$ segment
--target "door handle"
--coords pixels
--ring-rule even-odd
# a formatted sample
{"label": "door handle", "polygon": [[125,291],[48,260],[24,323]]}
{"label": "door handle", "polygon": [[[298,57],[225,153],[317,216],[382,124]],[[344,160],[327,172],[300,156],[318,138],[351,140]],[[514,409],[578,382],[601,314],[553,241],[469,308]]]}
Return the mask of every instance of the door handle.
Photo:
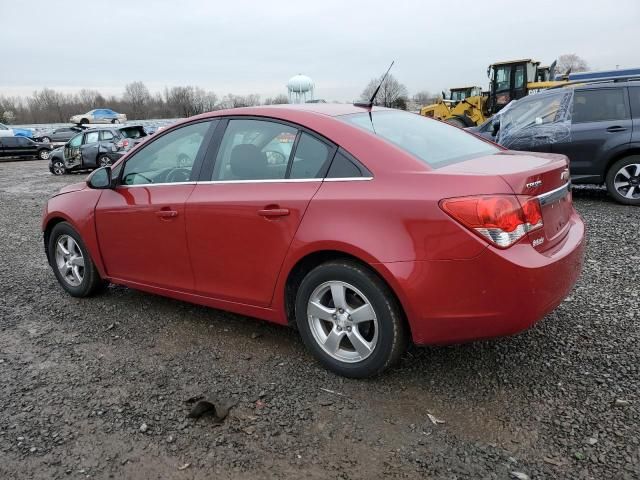
{"label": "door handle", "polygon": [[624,127],[618,126],[611,126],[606,129],[607,132],[613,133],[618,132],[622,132],[628,130]]}
{"label": "door handle", "polygon": [[286,216],[290,214],[290,213],[289,209],[283,208],[266,208],[258,211],[259,216],[260,215],[268,218],[273,217],[277,217]]}
{"label": "door handle", "polygon": [[173,218],[178,216],[178,212],[173,210],[160,210],[155,212],[158,217],[167,219],[168,218]]}

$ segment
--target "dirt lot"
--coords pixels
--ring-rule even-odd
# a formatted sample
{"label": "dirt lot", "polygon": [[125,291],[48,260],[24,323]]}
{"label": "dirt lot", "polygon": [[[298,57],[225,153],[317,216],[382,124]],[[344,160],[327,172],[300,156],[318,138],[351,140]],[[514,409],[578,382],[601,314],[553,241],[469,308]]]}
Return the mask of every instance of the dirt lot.
{"label": "dirt lot", "polygon": [[[341,379],[319,367],[305,350],[295,332],[246,318],[117,287],[89,300],[77,300],[63,293],[45,261],[40,230],[40,213],[48,196],[65,184],[82,180],[83,174],[57,178],[49,174],[44,161],[0,163],[0,278],[0,479],[27,478],[363,478],[505,479],[509,478],[640,479],[640,208],[616,205],[600,189],[579,189],[573,196],[588,226],[588,251],[583,276],[570,298],[535,328],[516,337],[461,346],[412,349],[397,368],[370,382]],[[238,402],[222,425],[216,426],[211,418],[187,419],[189,397],[201,395],[217,401]]]}

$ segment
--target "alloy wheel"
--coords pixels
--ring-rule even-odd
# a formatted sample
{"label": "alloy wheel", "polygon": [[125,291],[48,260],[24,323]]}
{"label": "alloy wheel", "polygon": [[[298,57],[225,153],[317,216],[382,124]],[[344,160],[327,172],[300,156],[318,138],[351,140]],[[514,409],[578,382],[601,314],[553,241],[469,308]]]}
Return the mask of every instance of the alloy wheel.
{"label": "alloy wheel", "polygon": [[629,199],[640,199],[640,164],[633,163],[624,166],[618,170],[614,177],[614,186],[618,194],[623,197]]}
{"label": "alloy wheel", "polygon": [[42,150],[39,155],[39,158],[43,160],[47,160],[49,157],[49,151],[47,150]]}
{"label": "alloy wheel", "polygon": [[56,175],[62,175],[65,173],[65,169],[64,165],[62,161],[57,161],[55,162],[54,162],[52,167],[53,169],[53,173]]}
{"label": "alloy wheel", "polygon": [[77,242],[69,235],[61,235],[56,242],[55,255],[56,265],[63,279],[68,285],[76,287],[82,283],[84,277],[85,265],[83,254]]}
{"label": "alloy wheel", "polygon": [[307,307],[307,316],[311,332],[318,345],[332,358],[342,362],[351,363],[361,362],[372,354],[377,344],[379,328],[376,313],[371,303],[360,290],[346,282],[338,281],[328,281],[318,286],[311,295]]}

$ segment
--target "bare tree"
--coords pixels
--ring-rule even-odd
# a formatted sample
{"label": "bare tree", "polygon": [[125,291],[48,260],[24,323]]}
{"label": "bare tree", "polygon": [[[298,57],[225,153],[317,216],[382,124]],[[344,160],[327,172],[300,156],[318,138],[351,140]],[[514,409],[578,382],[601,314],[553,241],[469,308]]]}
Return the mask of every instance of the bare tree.
{"label": "bare tree", "polygon": [[128,113],[134,118],[137,119],[143,118],[147,106],[151,99],[151,96],[147,88],[143,82],[138,81],[127,84],[125,87],[125,91],[122,100],[130,105]]}
{"label": "bare tree", "polygon": [[[408,95],[407,88],[396,79],[393,75],[389,74],[382,84],[374,103],[377,105],[394,108],[401,108],[406,109],[406,103]],[[362,93],[361,98],[362,101],[369,101],[375,90],[380,83],[382,77],[372,79]]]}
{"label": "bare tree", "polygon": [[561,73],[566,73],[569,69],[573,72],[581,72],[589,70],[589,66],[585,59],[575,54],[571,53],[572,54],[564,54],[559,56],[557,60],[556,67],[556,72]]}
{"label": "bare tree", "polygon": [[285,94],[280,94],[275,97],[269,97],[264,100],[263,104],[266,105],[270,105],[287,104],[289,103],[288,98]]}
{"label": "bare tree", "polygon": [[417,104],[421,106],[429,105],[434,103],[438,100],[438,95],[433,94],[425,90],[417,92],[413,95],[412,100]]}

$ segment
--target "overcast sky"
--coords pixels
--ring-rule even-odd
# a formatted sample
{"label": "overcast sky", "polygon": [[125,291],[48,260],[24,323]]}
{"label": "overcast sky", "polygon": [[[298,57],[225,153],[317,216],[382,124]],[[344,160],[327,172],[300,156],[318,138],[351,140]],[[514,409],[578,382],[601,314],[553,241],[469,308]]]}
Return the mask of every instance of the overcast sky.
{"label": "overcast sky", "polygon": [[473,84],[487,87],[486,68],[491,62],[520,58],[534,58],[547,65],[562,53],[576,53],[585,58],[594,69],[640,66],[639,36],[640,0],[592,1],[503,0],[463,1],[349,1],[345,0],[253,1],[140,0],[100,1],[0,0],[0,95],[27,95],[44,87],[74,91],[84,88],[95,88],[106,94],[120,94],[125,84],[140,79],[153,91],[176,85],[198,85],[219,95],[258,93],[264,97],[286,92],[286,80],[298,72],[310,76],[316,84],[316,97],[339,101],[356,99],[371,77],[381,75],[393,58],[396,62],[392,72],[412,93],[421,90],[436,92],[451,86]]}

